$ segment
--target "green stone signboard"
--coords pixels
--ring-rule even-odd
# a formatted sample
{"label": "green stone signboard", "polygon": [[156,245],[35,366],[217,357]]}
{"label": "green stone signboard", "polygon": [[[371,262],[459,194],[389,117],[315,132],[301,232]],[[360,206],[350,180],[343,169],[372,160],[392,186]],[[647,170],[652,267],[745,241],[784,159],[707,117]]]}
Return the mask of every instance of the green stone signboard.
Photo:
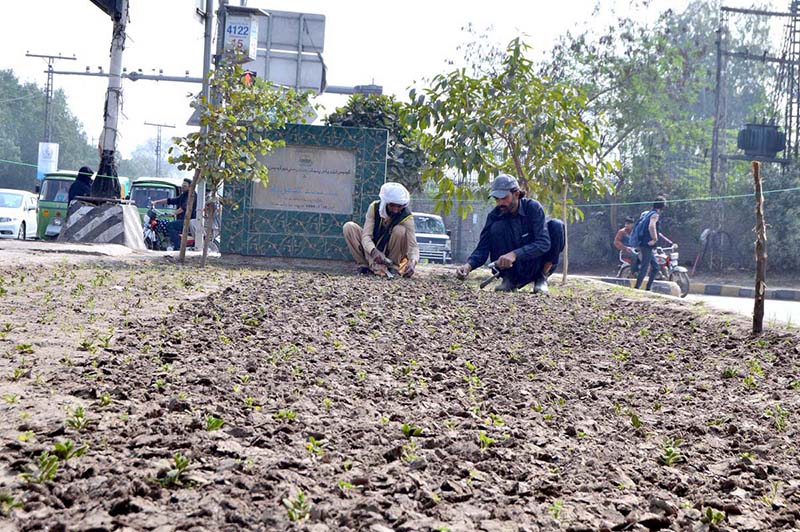
{"label": "green stone signboard", "polygon": [[362,223],[367,208],[377,197],[386,173],[387,131],[378,129],[294,125],[271,137],[284,139],[286,146],[275,150],[261,161],[269,168],[269,183],[266,187],[250,180],[241,180],[226,186],[225,196],[237,206],[226,204],[223,213],[221,251],[240,255],[349,260],[350,255],[342,236],[342,224],[351,220]]}

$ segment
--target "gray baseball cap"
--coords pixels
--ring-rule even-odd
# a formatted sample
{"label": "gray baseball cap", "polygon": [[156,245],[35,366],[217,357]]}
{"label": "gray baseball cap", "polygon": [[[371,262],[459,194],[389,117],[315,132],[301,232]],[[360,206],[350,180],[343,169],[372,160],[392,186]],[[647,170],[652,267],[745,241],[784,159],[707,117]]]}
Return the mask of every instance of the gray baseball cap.
{"label": "gray baseball cap", "polygon": [[519,183],[515,177],[505,174],[500,174],[492,181],[490,196],[499,199],[505,198],[512,190],[519,189]]}

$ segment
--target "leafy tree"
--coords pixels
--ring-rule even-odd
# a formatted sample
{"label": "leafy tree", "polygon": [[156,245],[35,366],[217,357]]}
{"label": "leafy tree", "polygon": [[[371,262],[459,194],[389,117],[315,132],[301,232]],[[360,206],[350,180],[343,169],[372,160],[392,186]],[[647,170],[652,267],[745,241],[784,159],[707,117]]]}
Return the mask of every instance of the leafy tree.
{"label": "leafy tree", "polygon": [[326,118],[326,125],[337,126],[387,129],[388,133],[387,168],[387,179],[401,183],[411,191],[419,190],[420,186],[420,174],[424,161],[423,153],[414,141],[412,132],[409,127],[401,118],[403,105],[392,96],[380,95],[352,95],[344,107],[338,108]]}
{"label": "leafy tree", "polygon": [[[205,129],[205,135],[195,131],[182,138],[174,139],[176,145],[169,148],[170,162],[176,164],[179,170],[194,171],[184,223],[180,259],[183,263],[196,184],[202,176],[206,181],[211,206],[220,202],[218,194],[223,183],[238,179],[255,179],[266,185],[268,181],[268,169],[259,161],[258,156],[267,154],[277,147],[285,145],[282,140],[272,140],[262,133],[281,129],[289,123],[303,121],[310,96],[310,92],[298,93],[291,89],[282,90],[261,79],[255,79],[249,86],[244,84],[244,69],[234,61],[223,59],[219,67],[209,74],[210,93],[217,95],[213,102],[201,95],[190,104],[199,110],[200,123]],[[203,234],[208,234],[207,225],[211,212],[203,212]],[[205,265],[209,241],[205,238],[201,266]]]}
{"label": "leafy tree", "polygon": [[434,77],[430,85],[419,94],[413,89],[410,94],[412,103],[406,115],[409,124],[419,130],[420,145],[429,159],[422,178],[434,180],[438,185],[436,210],[449,212],[455,199],[460,203],[473,198],[475,186],[453,178],[449,170],[474,178],[478,186],[486,186],[496,174],[503,172],[515,175],[523,187],[556,213],[567,217],[582,216],[568,195],[571,190],[590,197],[606,191],[608,174],[614,169],[614,163],[602,156],[597,122],[586,115],[587,97],[577,86],[538,75],[533,62],[525,56],[530,49],[517,37],[508,46],[500,68],[485,74],[469,74],[464,68]]}
{"label": "leafy tree", "polygon": [[[38,143],[43,140],[43,127],[45,98],[44,91],[32,83],[21,83],[11,70],[1,70],[0,75],[0,158],[9,162],[0,162],[0,186],[32,190],[36,182],[36,167],[38,156]],[[79,122],[69,110],[63,91],[56,90],[50,108],[53,115],[53,130],[52,141],[59,143],[59,168],[76,169],[85,164],[90,164],[97,159],[97,150],[89,145]]]}

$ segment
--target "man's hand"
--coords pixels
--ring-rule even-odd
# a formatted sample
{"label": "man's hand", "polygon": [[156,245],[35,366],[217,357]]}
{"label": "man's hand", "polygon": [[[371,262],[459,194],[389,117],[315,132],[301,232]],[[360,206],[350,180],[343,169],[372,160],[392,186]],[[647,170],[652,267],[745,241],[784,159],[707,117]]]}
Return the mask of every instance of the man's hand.
{"label": "man's hand", "polygon": [[416,262],[412,260],[409,260],[403,272],[403,277],[408,278],[412,277],[415,272],[415,266]]}
{"label": "man's hand", "polygon": [[386,258],[384,254],[376,247],[369,253],[375,263],[383,266],[386,262]]}
{"label": "man's hand", "polygon": [[468,276],[472,269],[470,264],[467,263],[460,266],[456,269],[456,275],[460,280],[464,280]]}
{"label": "man's hand", "polygon": [[516,259],[516,253],[512,251],[499,257],[495,262],[495,266],[499,269],[506,269],[512,267]]}

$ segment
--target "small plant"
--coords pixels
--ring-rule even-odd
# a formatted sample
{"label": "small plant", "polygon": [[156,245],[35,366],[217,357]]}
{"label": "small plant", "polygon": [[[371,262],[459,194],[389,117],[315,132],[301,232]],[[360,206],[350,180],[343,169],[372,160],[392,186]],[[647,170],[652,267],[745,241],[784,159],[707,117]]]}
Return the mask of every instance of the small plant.
{"label": "small plant", "polygon": [[337,484],[340,489],[345,490],[353,489],[354,485],[348,481],[343,480],[339,480]]}
{"label": "small plant", "polygon": [[363,370],[359,370],[357,373],[357,378],[359,382],[363,382],[366,378],[367,375],[365,371]]}
{"label": "small plant", "polygon": [[16,394],[12,393],[9,393],[2,396],[3,401],[4,401],[9,404],[14,404],[18,402],[19,398],[20,397]]}
{"label": "small plant", "polygon": [[479,431],[479,445],[482,452],[488,450],[491,445],[496,441],[487,435],[485,431]]}
{"label": "small plant", "polygon": [[752,389],[757,387],[757,382],[754,376],[752,375],[747,375],[743,380],[743,384],[748,388]]}
{"label": "small plant", "polygon": [[563,509],[563,501],[557,498],[549,508],[548,506],[548,512],[552,515],[555,520],[559,520]]}
{"label": "small plant", "polygon": [[486,423],[489,425],[501,426],[504,425],[504,421],[502,417],[500,415],[493,413],[489,413],[489,419],[486,420]]}
{"label": "small plant", "polygon": [[762,377],[764,376],[764,372],[760,365],[759,361],[754,358],[748,360],[747,363],[749,370],[752,375],[756,375]]}
{"label": "small plant", "polygon": [[186,483],[185,474],[190,462],[190,459],[179,452],[175,452],[172,459],[173,465],[159,481],[165,487],[182,486]]}
{"label": "small plant", "polygon": [[406,438],[419,437],[422,433],[422,428],[416,426],[412,423],[403,423],[401,429]]}
{"label": "small plant", "polygon": [[290,521],[294,522],[303,521],[309,517],[311,509],[311,504],[306,500],[306,496],[302,490],[299,490],[297,494],[294,498],[284,498],[283,503],[287,510],[287,515]]}
{"label": "small plant", "polygon": [[97,350],[97,347],[91,339],[83,339],[80,344],[79,347],[80,350],[89,352],[91,354],[95,354]]}
{"label": "small plant", "polygon": [[735,378],[738,376],[739,370],[738,368],[734,366],[730,366],[725,368],[722,375],[724,379],[728,379]]}
{"label": "small plant", "polygon": [[59,464],[59,458],[50,454],[46,451],[43,451],[37,458],[35,468],[29,473],[24,473],[20,476],[29,482],[40,483],[52,480],[55,476],[57,472]]}
{"label": "small plant", "polygon": [[224,422],[222,418],[217,418],[211,415],[207,415],[205,419],[206,423],[206,430],[210,432],[218,430],[223,426]]}
{"label": "small plant", "polygon": [[637,429],[641,428],[643,424],[637,413],[635,411],[628,409],[627,411],[627,415],[629,416],[632,426],[636,429]]}
{"label": "small plant", "polygon": [[708,507],[702,515],[701,520],[702,523],[717,525],[721,523],[726,517],[725,513],[710,507]]}
{"label": "small plant", "polygon": [[776,430],[781,432],[787,428],[788,424],[788,420],[789,412],[781,407],[781,405],[776,403],[774,409],[767,408],[765,411],[766,415],[774,418],[774,425]]}
{"label": "small plant", "polygon": [[330,409],[333,403],[331,399],[326,397],[327,398],[324,398],[322,402],[322,406],[326,409]]}
{"label": "small plant", "polygon": [[612,358],[620,362],[624,362],[630,359],[630,353],[622,348],[617,348],[619,349],[616,349],[614,354],[612,354]]}
{"label": "small plant", "polygon": [[0,514],[2,515],[9,516],[12,511],[16,509],[22,508],[23,504],[15,499],[10,493],[5,491],[0,493]]}
{"label": "small plant", "polygon": [[112,398],[108,392],[104,392],[98,399],[97,403],[101,408],[109,406],[112,402]]}
{"label": "small plant", "polygon": [[24,443],[32,440],[35,439],[35,434],[33,431],[29,430],[22,433],[18,434],[17,438],[19,441]]}
{"label": "small plant", "polygon": [[83,406],[77,406],[68,417],[66,421],[67,426],[68,426],[79,431],[81,431],[88,427],[90,423],[90,421],[86,415],[86,412]]}
{"label": "small plant", "polygon": [[401,451],[401,460],[406,463],[411,462],[418,459],[419,457],[416,453],[417,447],[417,443],[413,440],[402,446]]}
{"label": "small plant", "polygon": [[306,450],[311,453],[318,456],[324,454],[324,450],[323,446],[324,444],[324,440],[317,440],[314,436],[310,436],[308,441],[305,446]]}
{"label": "small plant", "polygon": [[679,462],[684,461],[684,458],[679,448],[682,442],[680,439],[665,438],[662,445],[662,453],[659,459],[662,464],[667,466],[671,466]]}
{"label": "small plant", "polygon": [[469,372],[474,373],[477,371],[477,366],[472,363],[471,361],[467,360],[465,364],[466,367]]}
{"label": "small plant", "polygon": [[275,413],[272,417],[277,420],[281,420],[292,421],[297,418],[297,414],[293,410],[287,409],[282,409]]}
{"label": "small plant", "polygon": [[53,449],[53,455],[57,456],[60,461],[65,461],[82,456],[88,451],[88,445],[85,444],[80,447],[76,447],[72,440],[68,439],[61,442],[55,442]]}
{"label": "small plant", "polygon": [[32,344],[28,343],[21,343],[16,345],[16,349],[19,354],[33,354],[34,352],[33,347],[32,349]]}

